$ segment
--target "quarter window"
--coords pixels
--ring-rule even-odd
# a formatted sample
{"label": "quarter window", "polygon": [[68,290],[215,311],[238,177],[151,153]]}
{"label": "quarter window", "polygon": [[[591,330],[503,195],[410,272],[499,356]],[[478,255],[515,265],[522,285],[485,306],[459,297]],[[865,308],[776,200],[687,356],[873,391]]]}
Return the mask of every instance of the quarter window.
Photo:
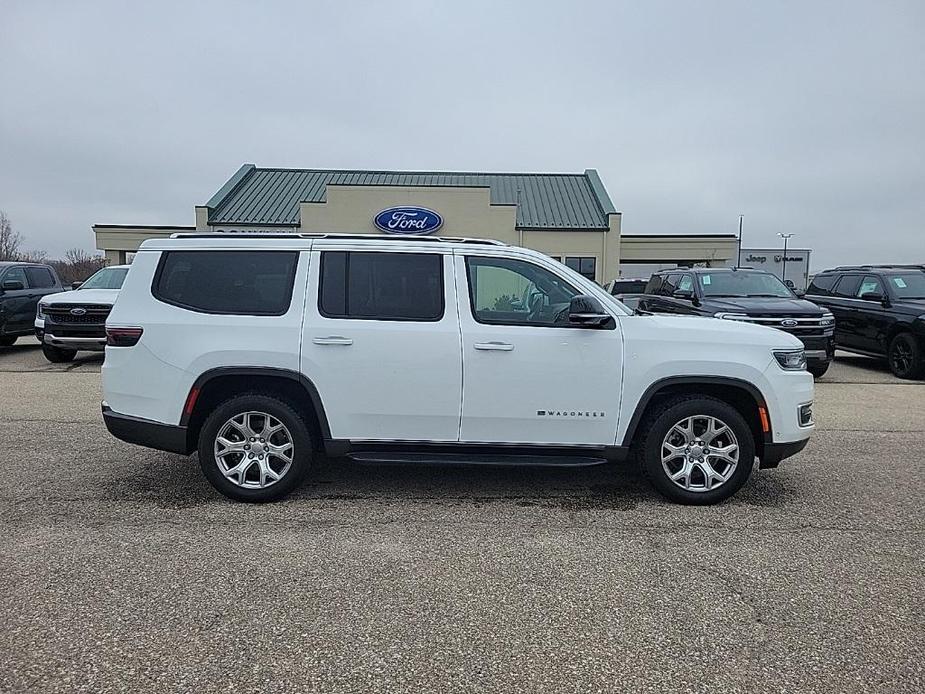
{"label": "quarter window", "polygon": [[359,252],[328,251],[321,254],[321,275],[319,295],[319,310],[323,316],[330,318],[381,320],[439,321],[444,314],[443,256],[438,254]]}
{"label": "quarter window", "polygon": [[571,298],[581,293],[553,272],[532,263],[515,259],[468,256],[466,260],[471,311],[475,320],[481,323],[508,325],[551,326],[568,325],[568,309]]}
{"label": "quarter window", "polygon": [[206,313],[250,315],[282,315],[288,310],[292,297],[294,277],[299,253],[295,251],[170,251],[163,254],[153,282],[153,295],[161,301],[187,309]]}
{"label": "quarter window", "polygon": [[566,257],[565,264],[572,269],[590,280],[594,281],[596,276],[596,257]]}
{"label": "quarter window", "polygon": [[817,275],[812,281],[806,293],[812,295],[827,296],[831,295],[831,291],[838,276],[836,275]]}

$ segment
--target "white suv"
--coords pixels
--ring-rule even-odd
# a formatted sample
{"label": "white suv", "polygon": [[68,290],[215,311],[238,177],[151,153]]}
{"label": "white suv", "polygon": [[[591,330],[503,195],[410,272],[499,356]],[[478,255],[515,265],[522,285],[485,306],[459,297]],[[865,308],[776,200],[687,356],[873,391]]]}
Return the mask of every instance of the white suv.
{"label": "white suv", "polygon": [[799,341],[788,333],[760,326],[693,317],[635,315],[591,281],[538,252],[486,240],[294,234],[262,235],[186,234],[142,244],[106,325],[108,341],[103,369],[103,415],[109,431],[122,440],[185,455],[197,450],[203,473],[220,492],[237,500],[264,501],[281,497],[297,487],[316,455],[345,456],[364,462],[444,462],[478,464],[589,465],[635,457],[658,491],[682,503],[709,504],[728,498],[747,480],[754,466],[771,467],[805,447],[813,427],[813,385]]}

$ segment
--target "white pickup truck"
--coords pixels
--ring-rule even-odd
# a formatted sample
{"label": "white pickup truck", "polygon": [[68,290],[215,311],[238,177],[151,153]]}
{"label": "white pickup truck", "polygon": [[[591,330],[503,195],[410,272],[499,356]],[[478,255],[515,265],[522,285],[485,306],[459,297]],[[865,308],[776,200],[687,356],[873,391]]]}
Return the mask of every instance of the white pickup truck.
{"label": "white pickup truck", "polygon": [[813,384],[799,339],[776,329],[704,318],[633,314],[597,285],[541,253],[485,240],[309,234],[188,234],[142,244],[106,324],[107,344],[103,375],[103,416],[110,432],[125,441],[183,454],[197,451],[204,474],[221,493],[243,501],[267,501],[293,491],[318,455],[344,456],[372,464],[379,462],[551,465],[589,465],[634,458],[660,493],[681,503],[708,504],[726,499],[745,483],[755,466],[770,468],[804,448],[813,429]]}

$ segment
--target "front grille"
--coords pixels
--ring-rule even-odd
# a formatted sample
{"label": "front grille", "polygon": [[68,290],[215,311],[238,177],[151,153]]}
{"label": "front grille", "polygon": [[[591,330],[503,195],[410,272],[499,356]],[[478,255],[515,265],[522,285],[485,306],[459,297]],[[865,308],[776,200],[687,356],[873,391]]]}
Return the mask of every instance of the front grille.
{"label": "front grille", "polygon": [[[59,324],[103,325],[111,310],[112,306],[100,305],[60,304],[46,307],[44,311],[47,319]],[[78,314],[73,313],[74,308],[78,310]],[[81,309],[85,313],[80,313]]]}
{"label": "front grille", "polygon": [[834,332],[834,325],[821,326],[822,317],[791,317],[776,315],[750,315],[737,320],[779,329],[799,337],[820,336],[831,336]]}

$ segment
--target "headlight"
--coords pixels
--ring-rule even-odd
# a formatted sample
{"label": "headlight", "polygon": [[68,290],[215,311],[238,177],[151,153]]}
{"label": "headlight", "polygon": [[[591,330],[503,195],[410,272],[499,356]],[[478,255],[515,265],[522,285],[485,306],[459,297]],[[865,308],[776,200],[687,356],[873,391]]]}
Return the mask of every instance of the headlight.
{"label": "headlight", "polygon": [[820,320],[820,327],[830,327],[835,324],[835,320],[833,314],[829,313],[825,313]]}
{"label": "headlight", "polygon": [[731,320],[736,320],[745,321],[749,319],[749,316],[745,314],[723,312],[719,312],[714,314],[715,318]]}
{"label": "headlight", "polygon": [[806,366],[806,361],[804,349],[796,349],[794,350],[776,350],[772,353],[781,367],[786,370],[805,370]]}
{"label": "headlight", "polygon": [[37,307],[37,313],[36,315],[37,319],[45,319],[45,314],[46,304],[39,303]]}

